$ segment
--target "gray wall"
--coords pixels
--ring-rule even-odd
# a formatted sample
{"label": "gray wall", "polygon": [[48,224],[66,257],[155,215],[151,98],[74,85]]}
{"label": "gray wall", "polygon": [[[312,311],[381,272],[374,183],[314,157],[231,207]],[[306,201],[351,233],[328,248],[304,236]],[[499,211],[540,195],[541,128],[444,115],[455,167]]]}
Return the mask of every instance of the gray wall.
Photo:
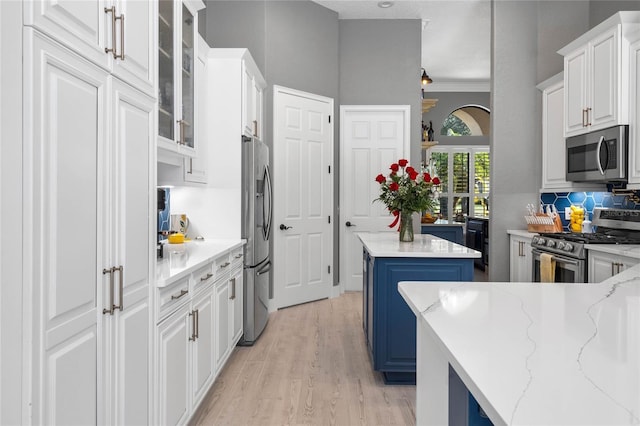
{"label": "gray wall", "polygon": [[507,229],[523,229],[523,217],[517,213],[525,208],[527,203],[538,203],[541,171],[540,126],[536,88],[538,82],[536,62],[537,46],[537,22],[530,17],[537,15],[537,4],[533,1],[494,1],[492,8],[493,23],[492,32],[492,93],[491,184],[491,199],[489,263],[489,277],[491,281],[509,281],[509,245]]}
{"label": "gray wall", "polygon": [[443,122],[452,112],[461,107],[467,105],[478,105],[490,108],[490,92],[425,92],[425,99],[437,99],[436,105],[427,112],[422,115],[422,119],[427,126],[431,120],[435,131],[434,138],[439,146],[444,145],[490,145],[490,135],[480,136],[451,136],[441,135],[440,132]]}
{"label": "gray wall", "polygon": [[420,82],[421,28],[421,20],[340,20],[340,104],[345,105],[411,105],[411,159],[416,159],[415,164],[420,158],[421,128],[421,86]]}
{"label": "gray wall", "polygon": [[636,0],[593,0],[589,2],[589,28],[594,27],[614,14],[618,11],[635,11],[640,10],[640,1]]}

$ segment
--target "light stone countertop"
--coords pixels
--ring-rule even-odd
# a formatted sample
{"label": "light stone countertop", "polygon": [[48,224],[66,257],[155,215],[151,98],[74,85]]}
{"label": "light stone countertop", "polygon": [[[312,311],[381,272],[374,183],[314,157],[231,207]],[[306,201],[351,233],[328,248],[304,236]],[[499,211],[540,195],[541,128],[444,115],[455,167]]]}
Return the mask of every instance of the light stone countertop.
{"label": "light stone countertop", "polygon": [[[399,282],[399,291],[424,325],[421,329],[432,346],[436,346],[496,425],[640,425],[640,264],[601,283],[577,284],[436,282]],[[426,424],[432,414],[424,410],[421,422]],[[418,386],[431,386],[426,384],[418,379]],[[418,372],[423,361],[418,357]]]}
{"label": "light stone countertop", "polygon": [[640,259],[640,245],[613,244],[586,244],[585,247],[588,250],[593,251],[597,251],[617,255]]}
{"label": "light stone countertop", "polygon": [[433,223],[421,223],[421,226],[459,226],[464,227],[465,223],[463,222],[457,222],[452,220],[444,219],[438,219]]}
{"label": "light stone countertop", "polygon": [[540,234],[536,232],[530,232],[526,230],[507,230],[508,235],[513,235],[531,239],[534,235],[535,236]]}
{"label": "light stone countertop", "polygon": [[482,253],[466,247],[440,238],[429,234],[415,234],[413,242],[400,242],[398,232],[388,232],[372,233],[360,232],[356,234],[371,256],[376,257],[435,258],[480,258]]}
{"label": "light stone countertop", "polygon": [[214,239],[201,241],[195,240],[186,242],[182,244],[165,244],[164,251],[164,258],[157,261],[156,268],[156,287],[164,287],[185,276],[202,266],[207,262],[212,260],[224,254],[245,244],[245,240],[229,240]]}

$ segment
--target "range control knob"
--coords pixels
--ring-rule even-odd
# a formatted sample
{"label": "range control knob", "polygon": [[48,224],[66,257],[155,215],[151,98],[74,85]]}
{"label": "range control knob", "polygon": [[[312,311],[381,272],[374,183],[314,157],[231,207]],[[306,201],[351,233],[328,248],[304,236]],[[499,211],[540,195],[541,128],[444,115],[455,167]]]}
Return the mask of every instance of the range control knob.
{"label": "range control knob", "polygon": [[540,237],[541,238],[538,238],[537,242],[542,246],[544,246],[546,244],[546,240],[544,238]]}
{"label": "range control knob", "polygon": [[555,241],[551,240],[548,240],[546,246],[547,244],[547,247],[553,248],[555,245]]}
{"label": "range control knob", "polygon": [[561,250],[564,249],[565,245],[565,243],[561,241],[559,243],[558,241],[557,248]]}
{"label": "range control knob", "polygon": [[564,248],[565,251],[569,252],[573,251],[573,247],[574,248],[572,244],[568,243],[567,242]]}

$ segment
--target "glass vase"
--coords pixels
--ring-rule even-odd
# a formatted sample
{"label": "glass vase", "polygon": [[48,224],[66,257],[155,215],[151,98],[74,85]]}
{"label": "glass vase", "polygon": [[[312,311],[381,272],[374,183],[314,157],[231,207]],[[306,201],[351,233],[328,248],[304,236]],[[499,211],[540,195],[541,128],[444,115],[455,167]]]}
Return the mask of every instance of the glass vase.
{"label": "glass vase", "polygon": [[402,242],[413,242],[414,238],[413,223],[412,212],[406,212],[402,211],[400,214],[400,218],[399,239]]}

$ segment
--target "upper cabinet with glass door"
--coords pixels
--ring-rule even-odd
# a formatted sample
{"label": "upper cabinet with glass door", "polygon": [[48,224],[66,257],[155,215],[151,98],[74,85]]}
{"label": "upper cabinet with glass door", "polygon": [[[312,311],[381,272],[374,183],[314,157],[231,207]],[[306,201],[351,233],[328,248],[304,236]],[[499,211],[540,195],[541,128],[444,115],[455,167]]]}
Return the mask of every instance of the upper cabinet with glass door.
{"label": "upper cabinet with glass door", "polygon": [[158,38],[158,147],[171,152],[188,156],[196,156],[195,125],[195,79],[194,75],[197,32],[197,12],[204,7],[204,3],[199,0],[180,1],[172,0],[159,0],[158,24],[159,22]]}
{"label": "upper cabinet with glass door", "polygon": [[141,91],[155,98],[154,90],[156,74],[153,43],[156,26],[156,18],[157,2],[153,0],[96,0],[74,1],[41,0],[24,2],[24,25],[32,26]]}

